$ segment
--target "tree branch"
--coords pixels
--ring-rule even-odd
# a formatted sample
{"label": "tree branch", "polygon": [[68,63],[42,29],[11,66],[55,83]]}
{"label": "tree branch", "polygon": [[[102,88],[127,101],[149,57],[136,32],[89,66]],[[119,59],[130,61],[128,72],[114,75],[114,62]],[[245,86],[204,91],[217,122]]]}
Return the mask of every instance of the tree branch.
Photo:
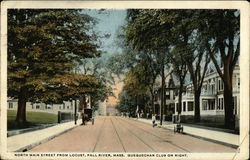
{"label": "tree branch", "polygon": [[217,49],[216,44],[213,49],[214,50],[211,50],[209,44],[206,45],[206,46],[211,59],[213,62],[219,75],[222,79],[224,82],[225,80],[223,74],[218,64],[218,63],[215,58],[214,55]]}
{"label": "tree branch", "polygon": [[201,79],[199,82],[199,87],[198,85],[199,89],[201,89],[204,79],[207,69],[210,59],[208,56],[208,55],[207,53],[206,60],[204,68]]}
{"label": "tree branch", "polygon": [[232,61],[232,65],[231,66],[233,70],[238,60],[238,58],[240,54],[240,41],[239,39],[237,46],[234,56],[234,57]]}

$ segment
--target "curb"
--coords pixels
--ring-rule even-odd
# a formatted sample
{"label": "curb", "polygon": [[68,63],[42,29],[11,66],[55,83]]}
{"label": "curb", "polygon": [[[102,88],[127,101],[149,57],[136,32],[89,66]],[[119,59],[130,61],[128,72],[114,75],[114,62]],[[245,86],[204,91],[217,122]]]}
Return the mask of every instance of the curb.
{"label": "curb", "polygon": [[7,131],[7,137],[9,137],[25,133],[34,131],[47,128],[52,127],[58,124],[54,123],[53,124],[43,125],[31,128],[27,128],[18,130],[15,130]]}
{"label": "curb", "polygon": [[[188,133],[187,134],[184,130],[183,133],[183,134],[187,135],[200,139],[212,142],[223,145],[236,149],[240,146],[236,145],[220,141],[204,137]],[[159,128],[161,128],[169,130],[174,130],[163,126],[159,126]]]}
{"label": "curb", "polygon": [[54,135],[48,137],[44,139],[39,141],[26,146],[14,151],[15,152],[25,152],[37,146],[50,140],[67,132],[73,129],[78,126],[80,125],[75,125],[77,126],[74,126],[63,131]]}
{"label": "curb", "polygon": [[[232,144],[216,140],[200,136],[188,133],[187,134],[184,130],[183,133],[183,134],[191,136],[197,138],[208,141],[213,142],[219,144],[221,144],[235,149],[239,149],[237,148],[240,146]],[[172,128],[165,127],[163,126],[157,125],[156,127],[161,128],[172,131],[175,129]],[[148,124],[149,125],[151,124],[144,121],[141,121],[137,119],[133,119],[133,120]]]}
{"label": "curb", "polygon": [[236,149],[240,148],[238,147],[240,146],[236,145],[224,142],[212,139],[199,136],[187,133],[184,132],[184,134],[197,138],[202,139],[204,140],[213,142],[219,144],[230,147]]}
{"label": "curb", "polygon": [[221,128],[215,128],[206,126],[194,125],[195,124],[182,123],[183,126],[185,126],[197,128],[205,129],[215,131],[223,132],[235,134],[235,132],[236,131],[227,129]]}

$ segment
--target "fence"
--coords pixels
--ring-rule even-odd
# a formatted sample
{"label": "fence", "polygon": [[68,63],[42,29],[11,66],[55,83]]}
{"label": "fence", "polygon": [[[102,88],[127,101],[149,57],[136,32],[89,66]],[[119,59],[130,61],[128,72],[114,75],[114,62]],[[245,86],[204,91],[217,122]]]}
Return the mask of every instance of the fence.
{"label": "fence", "polygon": [[58,123],[70,121],[74,120],[74,114],[73,113],[65,112],[58,111]]}

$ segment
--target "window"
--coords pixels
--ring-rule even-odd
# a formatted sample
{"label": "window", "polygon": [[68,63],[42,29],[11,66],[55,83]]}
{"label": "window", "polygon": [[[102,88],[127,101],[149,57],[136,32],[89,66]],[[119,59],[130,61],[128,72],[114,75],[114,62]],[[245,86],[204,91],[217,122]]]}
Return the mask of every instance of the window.
{"label": "window", "polygon": [[209,99],[208,102],[209,110],[214,110],[215,108],[215,100],[213,99]]}
{"label": "window", "polygon": [[220,100],[222,99],[218,98],[217,108],[219,111],[220,107]]}
{"label": "window", "polygon": [[173,90],[170,90],[170,99],[174,99],[173,96],[174,95]]}
{"label": "window", "polygon": [[9,102],[9,109],[13,109],[13,103],[11,102]]}
{"label": "window", "polygon": [[238,78],[238,88],[240,88],[240,78]]}
{"label": "window", "polygon": [[224,106],[223,102],[224,104],[223,98],[218,98],[218,105],[217,109],[222,110],[223,110]]}
{"label": "window", "polygon": [[225,99],[221,98],[221,108],[223,111],[224,107],[224,100]]}
{"label": "window", "polygon": [[188,102],[188,111],[193,111],[193,102]]}
{"label": "window", "polygon": [[38,105],[36,105],[36,109],[40,109],[40,106]]}
{"label": "window", "polygon": [[203,110],[207,110],[207,100],[202,100],[202,106]]}
{"label": "window", "polygon": [[168,91],[166,91],[166,97],[164,98],[169,99],[170,99],[170,92]]}
{"label": "window", "polygon": [[214,84],[212,84],[211,87],[211,94],[214,94]]}
{"label": "window", "polygon": [[183,102],[183,111],[186,111],[186,102]]}
{"label": "window", "polygon": [[220,78],[219,83],[219,91],[223,90],[222,89],[222,82]]}
{"label": "window", "polygon": [[222,80],[220,78],[218,81],[218,90],[220,91],[224,89],[224,85]]}
{"label": "window", "polygon": [[46,105],[47,109],[52,109],[52,105]]}
{"label": "window", "polygon": [[71,107],[67,106],[67,110],[68,109]]}
{"label": "window", "polygon": [[207,91],[207,85],[203,85],[202,90],[203,93],[206,93]]}

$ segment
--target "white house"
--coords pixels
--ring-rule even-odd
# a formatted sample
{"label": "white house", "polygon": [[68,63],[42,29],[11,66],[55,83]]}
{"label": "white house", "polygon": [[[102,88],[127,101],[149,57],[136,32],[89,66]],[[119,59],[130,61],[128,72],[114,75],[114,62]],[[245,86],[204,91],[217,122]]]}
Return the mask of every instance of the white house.
{"label": "white house", "polygon": [[[224,114],[224,106],[223,91],[224,87],[223,82],[217,72],[210,69],[206,74],[204,80],[201,93],[200,100],[200,112],[201,118],[204,117],[216,117],[214,116],[221,117],[223,120]],[[193,87],[191,83],[186,86],[186,90],[183,94],[182,101],[181,115],[192,116],[194,115],[194,100]],[[232,84],[233,82],[233,95],[234,109],[234,113],[239,120],[240,100],[240,69],[238,65],[236,65],[233,74]],[[177,109],[178,101],[178,96],[176,96],[175,101],[175,114],[173,115],[178,115]]]}
{"label": "white house", "polygon": [[[31,112],[44,112],[48,113],[57,114],[59,110],[60,111],[63,112],[74,113],[75,104],[75,100],[71,100],[73,101],[65,101],[61,104],[47,104],[40,102],[34,103],[30,102],[26,102],[26,111]],[[7,109],[10,110],[17,110],[18,106],[18,99],[15,99],[8,97],[7,104]],[[77,109],[79,105],[79,102],[78,99],[76,105]]]}

